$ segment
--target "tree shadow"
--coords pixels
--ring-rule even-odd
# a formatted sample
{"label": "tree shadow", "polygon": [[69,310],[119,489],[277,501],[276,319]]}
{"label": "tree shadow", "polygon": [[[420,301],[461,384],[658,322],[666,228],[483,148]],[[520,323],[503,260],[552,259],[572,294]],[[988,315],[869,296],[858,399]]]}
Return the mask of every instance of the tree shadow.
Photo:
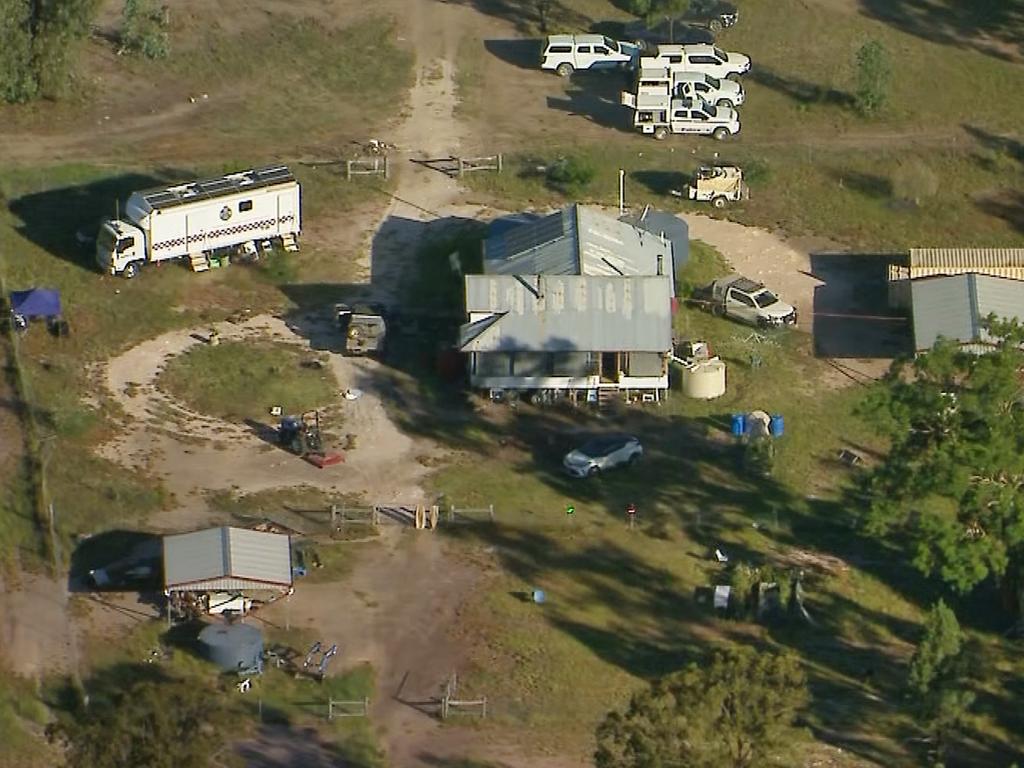
{"label": "tree shadow", "polygon": [[[981,147],[995,154],[1004,156],[1020,165],[1024,165],[1024,142],[1012,136],[995,134],[973,125],[963,124],[963,129],[978,142]],[[991,164],[991,158],[976,157],[983,165],[986,161]]]}
{"label": "tree shadow", "polygon": [[[613,128],[623,133],[634,133],[629,117],[630,111],[621,105],[619,95],[625,84],[625,79],[620,73],[577,73],[572,76],[573,84],[566,92],[564,96],[549,96],[546,101],[549,109],[563,112],[572,117],[579,117],[603,127]],[[585,81],[584,88],[576,85]]]}
{"label": "tree shadow", "polygon": [[[148,532],[129,530],[109,530],[81,540],[72,552],[68,576],[68,587],[71,592],[117,591],[137,591],[157,588],[162,574],[162,537]],[[124,580],[128,571],[140,567],[150,567],[154,575],[150,578],[129,584]],[[88,581],[89,572],[94,569],[103,569],[111,579],[110,586],[90,585]]]}
{"label": "tree shadow", "polygon": [[686,175],[679,171],[657,170],[638,170],[630,172],[630,179],[640,184],[653,194],[659,196],[669,196],[682,191],[687,183]]}
{"label": "tree shadow", "polygon": [[484,41],[484,46],[487,51],[499,59],[521,69],[537,71],[541,60],[542,48],[541,41],[529,39],[490,39]]}
{"label": "tree shadow", "polygon": [[863,14],[886,23],[902,31],[929,41],[978,51],[1004,60],[1020,61],[1024,53],[1024,0],[971,0],[967,2],[960,0],[858,0]]}
{"label": "tree shadow", "polygon": [[975,201],[975,205],[983,212],[991,216],[1002,219],[1020,233],[1024,233],[1024,192],[1018,189],[1006,189],[996,193],[987,195]]}
{"label": "tree shadow", "polygon": [[563,30],[586,29],[591,22],[591,18],[575,9],[572,5],[561,0],[444,0],[468,6],[483,14],[501,19],[513,25],[517,32],[524,35],[547,34]]}
{"label": "tree shadow", "polygon": [[784,75],[762,66],[756,66],[746,75],[753,81],[771,89],[801,104],[820,104],[850,108],[855,105],[855,100],[852,94],[834,88],[826,87],[797,78]]}
{"label": "tree shadow", "polygon": [[96,237],[101,220],[115,217],[117,205],[123,206],[130,193],[186,179],[191,175],[178,169],[164,168],[149,174],[129,173],[97,180],[86,184],[56,188],[25,195],[10,201],[8,208],[17,220],[15,227],[20,234],[53,255],[89,271],[95,271],[95,244],[89,239]]}

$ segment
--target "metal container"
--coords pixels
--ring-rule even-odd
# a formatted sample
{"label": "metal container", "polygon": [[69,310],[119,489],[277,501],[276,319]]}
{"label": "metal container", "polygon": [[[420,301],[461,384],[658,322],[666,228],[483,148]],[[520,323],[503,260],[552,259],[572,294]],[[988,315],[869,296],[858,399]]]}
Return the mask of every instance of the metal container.
{"label": "metal container", "polygon": [[263,641],[261,630],[251,625],[236,623],[234,624],[212,624],[204,628],[200,633],[198,639],[202,655],[223,671],[250,673],[262,669]]}

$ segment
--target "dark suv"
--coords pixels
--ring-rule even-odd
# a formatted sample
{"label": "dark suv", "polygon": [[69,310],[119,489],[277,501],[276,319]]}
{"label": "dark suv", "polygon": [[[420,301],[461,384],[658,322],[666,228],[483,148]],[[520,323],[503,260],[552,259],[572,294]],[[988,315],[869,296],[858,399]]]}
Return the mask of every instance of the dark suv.
{"label": "dark suv", "polygon": [[736,6],[721,0],[692,0],[688,9],[679,19],[685,23],[698,24],[706,27],[717,33],[723,29],[734,26],[738,19],[738,10]]}

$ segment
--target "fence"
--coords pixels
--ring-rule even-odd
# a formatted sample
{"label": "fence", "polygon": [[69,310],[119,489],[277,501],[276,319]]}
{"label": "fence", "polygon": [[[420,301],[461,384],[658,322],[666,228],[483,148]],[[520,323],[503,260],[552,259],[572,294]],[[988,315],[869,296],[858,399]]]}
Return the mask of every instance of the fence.
{"label": "fence", "polygon": [[337,717],[366,717],[369,713],[369,698],[365,698],[361,700],[340,700],[328,699],[328,720],[332,720]]}
{"label": "fence", "polygon": [[444,693],[441,699],[440,713],[443,720],[454,715],[477,715],[486,719],[487,711],[487,697],[483,696],[477,699],[458,699],[458,680],[457,675],[454,671],[446,682]]}
{"label": "fence", "polygon": [[494,509],[494,505],[491,504],[485,507],[458,507],[454,505],[449,505],[447,516],[447,523],[461,523],[478,522],[482,520],[493,522],[495,518]]}
{"label": "fence", "polygon": [[[412,525],[417,528],[436,528],[441,517],[441,509],[436,505],[382,505],[352,506],[344,504],[332,504],[328,510],[332,530],[340,530],[348,524],[379,526],[385,524],[395,524]],[[494,504],[483,507],[458,507],[450,504],[442,517],[446,523],[494,522],[495,517]]]}
{"label": "fence", "polygon": [[381,175],[388,180],[390,171],[388,158],[385,154],[384,156],[350,159],[345,161],[346,167],[346,179],[351,180],[353,176],[360,175]]}
{"label": "fence", "polygon": [[457,158],[457,173],[460,178],[466,173],[477,171],[489,170],[501,173],[503,169],[503,157],[500,153],[495,155],[478,157],[466,158],[461,157]]}

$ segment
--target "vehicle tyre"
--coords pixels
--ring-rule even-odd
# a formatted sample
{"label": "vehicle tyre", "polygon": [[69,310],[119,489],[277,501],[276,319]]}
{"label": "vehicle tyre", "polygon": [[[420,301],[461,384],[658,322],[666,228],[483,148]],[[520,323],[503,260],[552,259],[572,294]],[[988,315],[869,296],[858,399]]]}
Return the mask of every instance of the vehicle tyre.
{"label": "vehicle tyre", "polygon": [[666,127],[662,126],[657,128],[656,128],[653,135],[655,139],[660,141],[666,139],[668,135],[668,131]]}
{"label": "vehicle tyre", "polygon": [[723,26],[722,22],[718,19],[714,19],[709,22],[709,28],[713,33],[718,34],[723,30]]}
{"label": "vehicle tyre", "polygon": [[718,303],[714,303],[711,308],[711,312],[713,316],[719,317],[723,317],[725,314],[725,310],[724,305]]}
{"label": "vehicle tyre", "polygon": [[717,209],[723,209],[727,206],[727,201],[726,197],[720,195],[713,198],[711,202],[713,207]]}
{"label": "vehicle tyre", "polygon": [[724,127],[720,127],[715,129],[712,135],[714,139],[718,141],[722,141],[729,137],[730,133],[728,129]]}
{"label": "vehicle tyre", "polygon": [[600,468],[596,466],[593,466],[588,469],[587,474],[587,478],[594,478],[600,475]]}
{"label": "vehicle tyre", "polygon": [[627,467],[634,467],[640,458],[640,454],[634,453],[629,458],[627,461]]}
{"label": "vehicle tyre", "polygon": [[716,102],[716,106],[725,108],[734,109],[735,105],[731,100],[726,98],[722,98]]}
{"label": "vehicle tyre", "polygon": [[558,65],[555,71],[559,76],[564,78],[569,77],[574,73],[574,68],[570,63],[564,62]]}
{"label": "vehicle tyre", "polygon": [[133,279],[139,274],[141,267],[140,263],[138,261],[127,264],[121,274],[126,279]]}

